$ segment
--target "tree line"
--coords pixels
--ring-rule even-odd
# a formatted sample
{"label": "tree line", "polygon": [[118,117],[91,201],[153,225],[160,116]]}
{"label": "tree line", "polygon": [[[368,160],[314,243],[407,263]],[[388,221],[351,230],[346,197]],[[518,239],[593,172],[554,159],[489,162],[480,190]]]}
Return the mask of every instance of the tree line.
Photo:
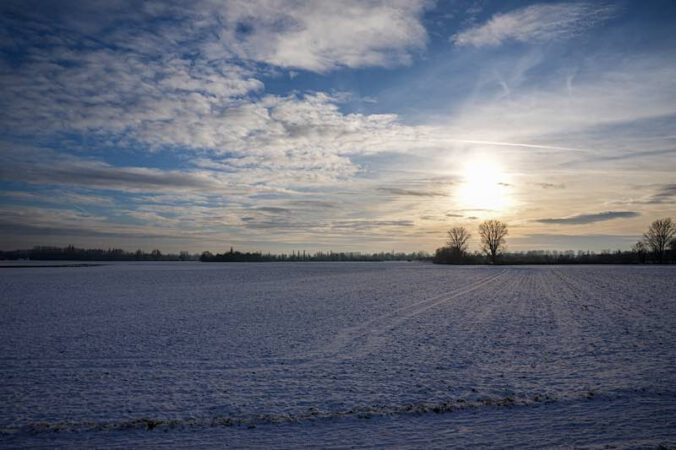
{"label": "tree line", "polygon": [[283,253],[279,254],[256,252],[243,252],[237,251],[231,248],[230,251],[219,254],[213,254],[207,251],[202,253],[199,259],[203,262],[259,262],[314,261],[351,261],[355,262],[384,261],[410,261],[431,260],[431,254],[421,251],[408,253],[400,252],[384,252],[372,253],[350,252],[317,252],[311,253],[304,251],[294,251],[290,254]]}
{"label": "tree line", "polygon": [[486,220],[479,225],[480,251],[469,253],[470,232],[463,226],[452,227],[448,232],[448,239],[445,246],[437,249],[433,257],[433,262],[441,264],[512,264],[603,264],[676,263],[676,224],[669,218],[655,220],[630,251],[605,251],[598,253],[586,251],[546,251],[506,252],[506,238],[508,234],[508,225],[498,220]]}
{"label": "tree line", "polygon": [[78,248],[72,245],[66,247],[38,246],[25,250],[0,251],[0,260],[30,260],[43,261],[58,260],[81,261],[189,261],[216,262],[258,262],[313,261],[410,261],[431,260],[431,254],[422,251],[406,253],[402,252],[380,252],[372,253],[350,252],[320,252],[293,251],[289,254],[284,253],[278,254],[255,252],[242,252],[232,249],[222,253],[214,253],[206,251],[201,254],[191,254],[185,250],[178,253],[163,253],[157,249],[148,252],[137,250],[132,252],[114,248],[104,249]]}
{"label": "tree line", "polygon": [[69,245],[65,247],[37,246],[27,250],[0,251],[0,260],[30,260],[115,261],[189,261],[216,262],[265,262],[308,261],[431,261],[442,264],[626,264],[649,263],[676,263],[676,224],[669,218],[655,220],[638,242],[629,250],[605,251],[598,253],[587,251],[540,251],[506,252],[507,223],[497,220],[486,220],[479,225],[480,251],[469,252],[471,233],[463,226],[454,226],[448,232],[448,241],[432,255],[425,252],[379,252],[373,253],[351,252],[320,252],[293,251],[289,254],[285,253],[277,254],[258,252],[242,252],[232,249],[222,253],[214,253],[206,251],[201,254],[192,254],[186,251],[175,253],[163,253],[158,249],[147,252],[142,250],[130,251],[115,248],[103,249],[85,249]]}
{"label": "tree line", "polygon": [[177,254],[170,253],[164,254],[158,248],[148,252],[142,250],[130,251],[126,251],[118,248],[100,249],[92,249],[78,248],[72,245],[65,246],[67,247],[43,246],[36,246],[31,249],[6,251],[0,251],[0,260],[37,260],[41,261],[60,260],[87,261],[182,261],[197,260],[200,255],[192,254],[186,251],[182,251]]}

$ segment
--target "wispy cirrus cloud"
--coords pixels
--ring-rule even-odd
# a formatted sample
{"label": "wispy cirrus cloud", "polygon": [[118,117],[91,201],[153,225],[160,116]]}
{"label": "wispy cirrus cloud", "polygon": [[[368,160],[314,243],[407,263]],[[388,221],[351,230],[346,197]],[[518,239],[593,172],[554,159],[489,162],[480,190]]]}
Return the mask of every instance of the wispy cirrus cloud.
{"label": "wispy cirrus cloud", "polygon": [[538,249],[549,250],[553,248],[558,248],[562,250],[573,249],[598,249],[596,250],[619,248],[627,248],[637,241],[639,235],[635,234],[603,234],[597,233],[591,234],[564,234],[532,233],[516,238],[512,238],[510,242],[531,249]]}
{"label": "wispy cirrus cloud", "polygon": [[483,24],[466,29],[452,36],[451,40],[455,45],[480,47],[487,46],[497,46],[507,41],[530,42],[541,42],[569,38],[587,30],[611,17],[616,11],[617,7],[601,3],[571,2],[573,3],[548,3],[536,4],[506,13],[497,14]]}
{"label": "wispy cirrus cloud", "polygon": [[[668,119],[676,115],[676,93],[673,88],[673,80],[676,75],[676,59],[666,55],[637,57],[631,61],[610,58],[602,63],[591,62],[584,73],[580,73],[571,81],[562,76],[540,77],[540,86],[515,85],[510,96],[498,99],[490,95],[483,97],[477,96],[451,124],[456,137],[462,138],[464,133],[487,137],[486,141],[498,146],[502,142],[535,142],[552,145],[549,149],[540,147],[553,153],[572,155],[583,153],[588,144],[598,147],[614,139],[614,134],[603,133],[601,139],[594,139],[594,132],[605,127],[635,124]],[[626,151],[613,154],[637,153],[636,142],[627,143],[627,139],[623,137],[612,143],[614,148],[621,146]],[[661,143],[661,132],[656,132],[650,146],[664,146],[668,139]],[[586,155],[585,159],[593,159],[599,155]],[[568,147],[558,151],[557,146]]]}
{"label": "wispy cirrus cloud", "polygon": [[561,183],[554,183],[545,182],[541,183],[537,183],[535,184],[543,189],[565,189],[565,184]]}
{"label": "wispy cirrus cloud", "polygon": [[5,191],[7,192],[0,192],[0,196],[15,200],[64,205],[82,205],[113,206],[114,202],[111,198],[100,195],[85,193],[77,193],[66,190],[56,191],[52,189],[46,192]]}
{"label": "wispy cirrus cloud", "polygon": [[676,203],[676,184],[668,184],[663,186],[653,195],[650,198],[646,203],[653,204]]}
{"label": "wispy cirrus cloud", "polygon": [[58,154],[48,149],[14,148],[0,146],[3,151],[0,157],[2,164],[0,175],[4,180],[12,180],[35,184],[50,185],[73,186],[134,192],[153,192],[191,190],[224,190],[228,184],[211,176],[208,172],[168,170],[140,167],[118,167],[98,160]]}
{"label": "wispy cirrus cloud", "polygon": [[412,227],[416,224],[411,220],[344,220],[342,221],[337,221],[331,224],[332,228],[343,229],[363,230],[374,229],[379,229],[383,227],[393,227],[397,228],[400,227]]}
{"label": "wispy cirrus cloud", "polygon": [[123,237],[127,236],[146,237],[167,237],[176,236],[175,230],[166,228],[161,229],[140,225],[118,224],[112,223],[105,215],[95,215],[82,211],[51,208],[24,207],[2,206],[0,210],[1,215],[0,222],[0,230],[11,234],[12,230],[20,229],[27,234],[42,236],[62,235],[75,236],[81,234],[104,237]]}
{"label": "wispy cirrus cloud", "polygon": [[536,221],[540,223],[547,224],[578,225],[587,224],[623,218],[632,218],[640,216],[640,212],[630,211],[606,211],[606,212],[583,214],[560,218],[551,218],[537,219]]}
{"label": "wispy cirrus cloud", "polygon": [[376,190],[382,192],[396,196],[428,197],[446,197],[449,195],[448,192],[425,190],[420,190],[406,189],[390,187],[381,187]]}

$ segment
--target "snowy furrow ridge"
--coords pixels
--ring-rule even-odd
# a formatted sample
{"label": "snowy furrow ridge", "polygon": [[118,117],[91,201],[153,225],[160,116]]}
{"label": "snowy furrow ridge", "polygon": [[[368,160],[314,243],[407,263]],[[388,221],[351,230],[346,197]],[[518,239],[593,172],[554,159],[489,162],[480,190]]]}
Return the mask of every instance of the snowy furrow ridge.
{"label": "snowy furrow ridge", "polygon": [[[243,426],[249,427],[253,426],[321,421],[349,418],[366,419],[382,416],[396,416],[432,414],[446,414],[470,409],[485,408],[506,408],[543,405],[566,402],[591,401],[608,402],[632,397],[633,392],[598,393],[591,391],[572,394],[559,398],[538,394],[525,397],[485,398],[478,400],[453,399],[441,402],[397,405],[384,405],[362,406],[345,411],[324,411],[312,408],[298,414],[262,414],[250,416],[234,417],[219,416],[211,417],[192,417],[180,419],[142,418],[113,422],[41,422],[27,424],[19,428],[0,429],[0,434],[9,435],[24,433],[81,432],[90,431],[119,431],[132,429],[155,430],[160,431],[165,428],[205,428]],[[676,400],[676,391],[671,392],[647,393],[644,390],[641,394],[643,398],[658,397],[670,397]]]}

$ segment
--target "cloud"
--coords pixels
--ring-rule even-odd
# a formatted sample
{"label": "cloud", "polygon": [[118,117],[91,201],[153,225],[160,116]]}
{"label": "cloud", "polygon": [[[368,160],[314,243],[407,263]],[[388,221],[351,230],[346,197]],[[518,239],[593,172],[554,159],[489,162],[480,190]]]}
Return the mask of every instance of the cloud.
{"label": "cloud", "polygon": [[3,18],[12,38],[0,40],[0,51],[21,56],[18,61],[0,57],[0,130],[6,134],[55,138],[71,134],[87,135],[111,149],[144,147],[152,151],[176,149],[233,155],[225,161],[206,157],[195,159],[202,168],[234,172],[248,171],[272,179],[320,184],[354,175],[358,169],[346,155],[379,151],[384,146],[392,148],[403,133],[412,136],[411,130],[399,125],[394,114],[345,114],[339,109],[340,96],[321,93],[263,95],[263,77],[275,76],[276,68],[262,67],[260,63],[325,72],[342,67],[388,66],[410,62],[411,52],[424,47],[427,36],[420,18],[427,1],[318,2],[232,1],[225,4],[200,0],[187,9],[184,4],[169,2],[138,8],[134,2],[107,3],[64,2],[49,8],[28,6],[20,2],[9,2],[0,7],[10,12]]}
{"label": "cloud", "polygon": [[527,234],[521,237],[514,237],[510,239],[510,245],[526,250],[550,250],[554,249],[565,250],[599,251],[602,250],[623,248],[627,250],[639,237],[641,233],[633,234],[556,234],[535,233],[531,234]]}
{"label": "cloud", "polygon": [[341,221],[336,221],[331,224],[332,228],[341,229],[366,230],[375,229],[379,229],[383,227],[412,227],[416,224],[411,220],[345,220]]}
{"label": "cloud", "polygon": [[315,230],[318,225],[314,223],[275,218],[274,220],[266,220],[246,217],[244,221],[245,222],[244,226],[248,229],[253,230],[269,230],[271,229],[282,230],[287,233],[291,230],[295,230],[309,232],[307,231]]}
{"label": "cloud", "polygon": [[[632,184],[646,188],[641,199],[661,203],[671,202],[670,189],[657,190],[661,183],[671,183],[668,160],[673,138],[675,59],[661,48],[636,54],[616,51],[611,41],[584,57],[551,55],[535,45],[477,60],[477,52],[454,52],[416,60],[421,66],[385,76],[400,89],[412,92],[405,103],[360,76],[343,78],[351,68],[405,66],[425,47],[428,36],[421,24],[427,1],[282,2],[275,0],[183,3],[171,0],[159,3],[58,1],[46,7],[41,1],[0,1],[0,129],[5,145],[0,147],[0,174],[12,189],[58,193],[63,202],[50,202],[31,195],[3,196],[20,205],[43,204],[76,210],[67,220],[52,209],[39,226],[41,230],[80,228],[103,236],[142,235],[161,230],[164,236],[217,237],[224,242],[270,242],[270,246],[315,242],[343,245],[382,242],[431,248],[438,243],[420,237],[442,233],[443,220],[483,209],[454,203],[453,184],[461,181],[463,164],[482,152],[509,172],[515,210],[504,213],[510,221],[536,210],[543,220],[585,220],[586,215],[556,218],[580,210],[579,197],[607,200],[628,178],[616,170],[620,163],[638,165],[649,157],[658,171],[631,171]],[[457,45],[494,45],[512,40],[542,41],[573,36],[610,16],[612,8],[586,3],[537,5],[497,16],[487,23],[501,24],[494,40],[455,41]],[[428,116],[416,84],[426,84],[445,107],[441,115]],[[24,208],[16,221],[28,227],[34,210]],[[419,74],[429,69],[443,74],[441,82]],[[523,32],[507,31],[510,14]],[[563,165],[572,159],[584,166],[573,171]],[[85,214],[90,205],[103,216],[94,218]],[[347,82],[336,91],[330,90],[337,78]],[[642,140],[631,140],[638,128],[643,130]],[[372,92],[378,99],[377,108],[369,103]],[[34,149],[15,147],[16,142],[30,144]],[[352,86],[359,92],[342,92]]]}
{"label": "cloud", "polygon": [[352,0],[337,2],[300,1],[291,3],[283,0],[261,1],[247,1],[230,1],[227,6],[216,11],[223,24],[220,34],[220,41],[212,44],[209,49],[218,52],[217,44],[226,46],[242,57],[280,67],[301,69],[324,72],[341,67],[389,66],[410,63],[411,52],[422,48],[426,45],[427,33],[421,22],[421,17],[427,2],[422,0],[371,1],[367,2]]}
{"label": "cloud", "polygon": [[[602,155],[592,158],[587,158],[587,161],[591,160],[600,162],[605,161],[637,160],[647,160],[655,156],[660,157],[670,155],[676,155],[676,148],[670,148],[668,149],[659,149],[647,151],[637,151],[629,153],[624,153],[608,155]],[[664,138],[665,142],[669,138]]]}
{"label": "cloud", "polygon": [[381,187],[376,190],[383,192],[393,195],[398,196],[428,197],[447,197],[448,193],[443,192],[439,191],[428,191],[405,189],[386,187]]}
{"label": "cloud", "polygon": [[507,41],[530,42],[542,42],[569,38],[585,31],[610,18],[615,12],[615,7],[598,3],[581,3],[546,3],[533,5],[506,13],[495,15],[485,23],[462,31],[452,36],[451,40],[455,45],[480,47],[487,46],[497,46]]}
{"label": "cloud", "polygon": [[676,202],[676,184],[668,184],[661,187],[658,192],[653,195],[646,203],[651,204],[655,204],[672,203]]}
{"label": "cloud", "polygon": [[292,200],[286,202],[286,204],[293,207],[297,207],[303,209],[314,209],[318,208],[323,209],[331,209],[336,208],[337,205],[336,202],[327,200]]}
{"label": "cloud", "polygon": [[0,174],[3,179],[36,184],[73,186],[134,192],[148,192],[179,191],[187,189],[202,190],[223,190],[228,187],[226,183],[217,179],[207,172],[170,170],[139,167],[117,167],[98,160],[80,158],[56,153],[48,150],[28,149],[11,149],[4,147],[0,160],[2,164]]}
{"label": "cloud", "polygon": [[268,213],[275,214],[286,214],[291,212],[291,210],[287,208],[279,207],[257,207],[256,210]]}
{"label": "cloud", "polygon": [[[476,95],[463,106],[462,112],[449,121],[447,133],[459,139],[470,139],[480,136],[495,146],[508,147],[511,142],[544,144],[539,147],[548,154],[573,156],[577,153],[585,158],[598,156],[598,151],[589,151],[590,147],[607,146],[610,141],[613,147],[608,149],[608,153],[619,154],[618,147],[625,153],[636,153],[635,143],[628,145],[625,139],[614,140],[613,134],[601,131],[611,127],[618,128],[671,119],[676,115],[676,93],[673,88],[673,80],[676,76],[676,60],[670,55],[637,56],[630,61],[609,57],[603,62],[591,62],[577,77],[571,92],[565,88],[565,79],[558,74],[527,78],[513,85],[511,96],[497,99],[490,93]],[[665,145],[658,140],[653,140],[652,145]],[[527,83],[537,80],[537,84]]]}
{"label": "cloud", "polygon": [[[476,101],[443,126],[405,125],[396,114],[344,113],[340,96],[319,92],[266,95],[261,79],[266,73],[257,63],[296,65],[319,70],[368,64],[359,57],[385,64],[393,54],[406,58],[410,50],[425,40],[416,30],[425,2],[375,2],[341,3],[339,10],[330,2],[297,2],[283,8],[274,2],[231,2],[226,9],[207,2],[188,9],[169,3],[141,9],[119,7],[94,13],[87,4],[71,3],[69,7],[56,7],[57,19],[49,21],[44,12],[34,12],[27,26],[51,32],[50,46],[43,45],[36,35],[18,30],[12,41],[25,52],[19,65],[6,64],[0,72],[0,131],[27,136],[56,136],[72,133],[94,137],[112,151],[125,147],[200,153],[191,160],[193,174],[229,173],[231,179],[250,184],[252,180],[280,189],[329,185],[356,177],[362,170],[354,155],[382,153],[410,153],[475,145],[512,146],[557,151],[553,146],[538,146],[538,134],[591,126],[600,121],[619,121],[674,112],[673,102],[668,90],[673,71],[636,64],[637,77],[616,76],[624,71],[611,69],[608,81],[602,77],[592,86],[575,86],[580,93],[574,100],[547,87],[539,92],[524,93],[514,89],[508,102]],[[326,18],[336,19],[327,42],[298,47],[299,55],[285,53],[286,40],[303,40],[325,29]],[[362,29],[366,33],[394,33],[396,50],[360,35]],[[398,28],[377,28],[392,18],[409,25]],[[496,142],[475,138],[496,136]],[[426,189],[408,189],[408,196]],[[172,20],[149,20],[162,16]],[[122,11],[137,11],[124,17]]]}
{"label": "cloud", "polygon": [[10,191],[0,192],[0,196],[9,198],[20,201],[24,201],[46,203],[64,205],[85,205],[108,206],[112,206],[114,203],[112,199],[104,196],[91,194],[83,194],[72,192],[65,190],[58,191],[52,190],[41,192]]}
{"label": "cloud", "polygon": [[640,213],[632,211],[609,211],[605,212],[588,214],[583,214],[561,218],[548,218],[535,220],[537,222],[547,224],[557,224],[572,225],[587,224],[622,218],[631,218],[640,216]]}
{"label": "cloud", "polygon": [[556,184],[554,183],[536,183],[536,185],[544,189],[565,189],[565,184],[561,183]]}
{"label": "cloud", "polygon": [[15,233],[20,230],[21,234],[36,235],[42,237],[47,237],[52,235],[63,236],[75,236],[82,235],[104,237],[147,237],[166,238],[177,237],[176,230],[171,229],[112,223],[106,216],[94,215],[81,211],[46,208],[3,206],[0,210],[0,229],[9,234]]}
{"label": "cloud", "polygon": [[47,7],[40,2],[17,2],[9,0],[3,7],[8,17],[20,16],[24,27],[44,31],[58,23],[59,34],[53,33],[46,43],[78,39],[88,48],[103,39],[119,50],[132,49],[146,56],[154,56],[158,48],[174,50],[176,46],[198,51],[209,61],[239,61],[268,64],[275,67],[301,69],[323,72],[341,67],[351,68],[405,64],[410,62],[412,53],[424,47],[427,41],[427,34],[421,17],[429,4],[428,0],[345,0],[338,2],[267,0],[230,0],[226,2],[207,0],[196,0],[187,5],[183,2],[173,0],[142,5],[133,0],[120,0],[113,2],[85,2],[63,1]]}

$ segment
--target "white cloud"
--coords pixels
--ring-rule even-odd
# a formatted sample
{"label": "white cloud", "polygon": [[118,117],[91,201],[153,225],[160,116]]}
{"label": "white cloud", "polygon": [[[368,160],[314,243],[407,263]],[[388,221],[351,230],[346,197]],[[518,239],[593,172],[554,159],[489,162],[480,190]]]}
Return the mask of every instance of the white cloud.
{"label": "white cloud", "polygon": [[611,17],[617,8],[601,3],[544,3],[533,5],[507,13],[495,15],[485,23],[462,31],[452,36],[451,41],[455,44],[461,46],[496,46],[511,40],[522,42],[540,42],[568,38],[584,31]]}
{"label": "white cloud", "polygon": [[47,8],[39,2],[33,5],[27,2],[10,2],[3,8],[22,17],[21,26],[47,32],[54,24],[59,24],[59,34],[43,37],[42,43],[78,43],[90,46],[102,38],[116,49],[134,51],[147,56],[155,55],[157,50],[175,46],[202,54],[208,60],[235,60],[269,64],[274,66],[324,72],[341,67],[353,68],[373,66],[389,66],[409,63],[413,53],[425,47],[428,33],[422,23],[422,13],[432,3],[428,0],[344,0],[340,1],[284,0],[196,0],[189,4],[176,0],[139,3],[133,0],[79,2],[64,0]]}
{"label": "white cloud", "polygon": [[224,24],[219,41],[210,43],[209,50],[218,55],[222,50],[217,46],[222,45],[242,57],[277,66],[323,72],[340,67],[388,66],[410,63],[411,52],[422,48],[426,45],[427,34],[420,17],[427,2],[423,0],[369,1],[300,1],[291,3],[283,0],[259,1],[242,0],[229,2],[215,11]]}
{"label": "white cloud", "polygon": [[231,169],[268,179],[321,183],[356,174],[358,168],[345,154],[376,152],[394,142],[389,136],[410,132],[397,124],[394,115],[343,114],[339,109],[340,98],[320,93],[288,96],[261,95],[265,85],[260,81],[261,69],[256,63],[321,71],[337,68],[407,63],[411,51],[425,45],[426,33],[419,19],[426,2],[320,2],[234,1],[230,2],[202,2],[188,10],[169,3],[139,10],[119,4],[75,4],[55,8],[53,21],[34,11],[24,25],[43,32],[58,23],[64,26],[47,34],[51,36],[48,47],[32,33],[19,34],[12,42],[24,51],[19,66],[0,60],[0,127],[13,133],[35,136],[51,136],[73,132],[96,137],[114,152],[116,147],[143,146],[151,150],[174,148],[203,150],[235,157],[216,162],[223,171]]}

